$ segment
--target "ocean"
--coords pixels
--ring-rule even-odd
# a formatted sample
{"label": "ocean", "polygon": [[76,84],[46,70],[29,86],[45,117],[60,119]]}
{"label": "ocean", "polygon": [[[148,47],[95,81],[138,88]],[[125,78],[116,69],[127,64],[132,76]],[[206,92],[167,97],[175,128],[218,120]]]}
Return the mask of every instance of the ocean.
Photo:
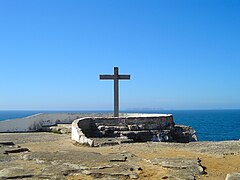
{"label": "ocean", "polygon": [[[174,120],[176,124],[180,124],[190,126],[196,130],[199,141],[212,141],[235,140],[240,140],[240,110],[160,110],[155,110],[153,111],[125,111],[123,112],[140,113],[162,113],[173,114]],[[39,113],[57,113],[61,112],[66,113],[66,112],[73,113],[81,113],[102,112],[100,111],[0,111],[0,121],[8,119],[20,118],[32,115]],[[108,111],[103,111],[106,112]]]}

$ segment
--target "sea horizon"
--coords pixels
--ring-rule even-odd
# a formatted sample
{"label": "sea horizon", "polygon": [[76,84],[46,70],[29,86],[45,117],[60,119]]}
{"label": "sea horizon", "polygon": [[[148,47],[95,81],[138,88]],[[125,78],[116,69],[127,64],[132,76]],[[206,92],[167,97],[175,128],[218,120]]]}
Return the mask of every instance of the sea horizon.
{"label": "sea horizon", "polygon": [[[14,110],[10,109],[12,110],[0,110],[0,121],[8,120],[25,117],[40,113],[113,113],[113,110],[105,110],[107,109],[101,110],[76,110],[31,110],[18,109]],[[173,114],[170,112],[183,111],[240,111],[240,109],[236,108],[237,109],[232,108],[227,109],[229,108],[223,109],[225,108],[219,109],[174,109],[167,109],[149,108],[129,108],[125,109],[119,110],[119,113],[142,113],[165,114]]]}

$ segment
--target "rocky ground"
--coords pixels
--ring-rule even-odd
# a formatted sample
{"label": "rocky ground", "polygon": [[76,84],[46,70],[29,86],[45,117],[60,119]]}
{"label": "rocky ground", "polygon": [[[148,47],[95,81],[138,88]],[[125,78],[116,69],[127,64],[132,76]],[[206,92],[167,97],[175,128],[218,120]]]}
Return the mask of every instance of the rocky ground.
{"label": "rocky ground", "polygon": [[240,151],[240,141],[210,142],[198,142],[182,144],[172,143],[130,143],[113,146],[97,147],[92,148],[82,146],[75,144],[71,141],[70,135],[43,132],[39,133],[0,133],[0,179],[67,179],[71,180],[80,179],[167,179],[171,180],[184,179],[195,179],[224,180],[228,175],[227,179],[240,179]]}

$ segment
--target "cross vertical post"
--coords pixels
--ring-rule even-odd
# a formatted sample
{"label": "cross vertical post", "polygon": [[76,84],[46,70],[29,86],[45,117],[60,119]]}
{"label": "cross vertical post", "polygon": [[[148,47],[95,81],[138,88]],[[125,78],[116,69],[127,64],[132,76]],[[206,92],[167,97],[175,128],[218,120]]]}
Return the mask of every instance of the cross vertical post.
{"label": "cross vertical post", "polygon": [[118,74],[118,67],[114,67],[114,117],[118,117],[119,115],[119,89]]}
{"label": "cross vertical post", "polygon": [[119,115],[119,82],[117,81],[122,80],[130,80],[130,75],[119,75],[118,72],[118,67],[114,67],[114,75],[100,75],[100,80],[114,80],[114,117],[118,117]]}

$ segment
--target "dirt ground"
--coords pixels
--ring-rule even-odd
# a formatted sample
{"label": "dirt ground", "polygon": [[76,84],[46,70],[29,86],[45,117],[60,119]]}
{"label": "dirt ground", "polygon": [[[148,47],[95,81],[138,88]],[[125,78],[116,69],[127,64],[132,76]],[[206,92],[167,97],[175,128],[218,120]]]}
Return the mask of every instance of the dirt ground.
{"label": "dirt ground", "polygon": [[[97,165],[106,165],[104,160],[96,160],[93,158],[96,158],[94,153],[98,153],[101,157],[106,158],[113,154],[118,155],[122,153],[131,155],[129,163],[137,174],[137,179],[171,179],[171,176],[169,176],[171,169],[151,163],[148,163],[157,158],[187,158],[200,159],[201,163],[205,170],[204,174],[195,176],[196,179],[203,180],[207,179],[212,180],[224,180],[228,173],[236,172],[240,172],[240,141],[212,142],[198,142],[185,144],[165,143],[143,143],[123,144],[114,146],[98,147],[93,148],[76,145],[72,142],[69,135],[62,135],[50,133],[2,133],[0,136],[0,141],[11,141],[18,145],[29,149],[33,154],[37,152],[39,157],[48,154],[52,155],[63,152],[66,156],[62,157],[62,159],[69,157],[75,153],[80,154],[86,153],[88,164],[94,166],[94,162]],[[66,179],[95,179],[95,177],[91,176],[87,173],[74,173],[66,176]],[[37,164],[31,161],[27,162],[22,160],[16,160],[15,165],[18,163],[25,167],[30,166],[36,170],[36,172],[41,169],[41,164]],[[129,164],[125,164],[124,166],[116,164],[120,168],[125,168]],[[4,164],[0,165],[0,170],[4,168]],[[82,161],[85,157],[81,157]],[[104,169],[101,171],[108,171]],[[84,161],[83,164],[87,164]]]}

